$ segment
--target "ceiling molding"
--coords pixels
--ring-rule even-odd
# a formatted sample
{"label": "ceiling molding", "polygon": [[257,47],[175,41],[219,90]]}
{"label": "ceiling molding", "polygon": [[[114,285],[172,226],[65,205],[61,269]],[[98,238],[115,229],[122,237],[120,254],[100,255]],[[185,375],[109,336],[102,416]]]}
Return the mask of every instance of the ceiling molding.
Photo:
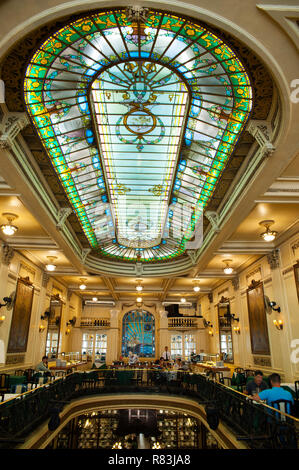
{"label": "ceiling molding", "polygon": [[278,24],[291,40],[298,50],[299,46],[299,28],[297,22],[295,21],[299,19],[299,5],[275,5],[267,4],[269,5],[261,4],[257,4],[256,7],[263,11],[267,14]]}

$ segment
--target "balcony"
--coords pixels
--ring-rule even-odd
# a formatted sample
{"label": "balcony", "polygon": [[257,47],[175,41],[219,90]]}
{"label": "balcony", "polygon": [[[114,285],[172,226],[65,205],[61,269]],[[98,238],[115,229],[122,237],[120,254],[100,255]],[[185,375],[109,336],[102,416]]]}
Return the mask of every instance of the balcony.
{"label": "balcony", "polygon": [[81,318],[80,324],[80,328],[96,329],[105,328],[109,328],[110,326],[110,320],[101,318],[96,318],[92,317],[94,318]]}
{"label": "balcony", "polygon": [[178,329],[182,330],[186,330],[198,328],[198,323],[196,318],[189,317],[174,317],[168,319],[168,328]]}

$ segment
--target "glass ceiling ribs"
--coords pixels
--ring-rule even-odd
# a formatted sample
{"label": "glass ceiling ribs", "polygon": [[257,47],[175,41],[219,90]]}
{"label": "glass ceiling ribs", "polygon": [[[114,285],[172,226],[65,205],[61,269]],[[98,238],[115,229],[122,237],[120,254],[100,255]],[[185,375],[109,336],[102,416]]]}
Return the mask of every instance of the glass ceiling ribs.
{"label": "glass ceiling ribs", "polygon": [[206,28],[174,15],[150,10],[146,19],[128,17],[125,8],[93,14],[69,24],[45,41],[35,53],[27,68],[24,83],[25,102],[29,113],[91,246],[102,254],[120,259],[149,262],[173,258],[184,253],[188,240],[192,239],[194,228],[208,203],[249,116],[252,106],[252,91],[248,76],[242,64],[230,47]]}

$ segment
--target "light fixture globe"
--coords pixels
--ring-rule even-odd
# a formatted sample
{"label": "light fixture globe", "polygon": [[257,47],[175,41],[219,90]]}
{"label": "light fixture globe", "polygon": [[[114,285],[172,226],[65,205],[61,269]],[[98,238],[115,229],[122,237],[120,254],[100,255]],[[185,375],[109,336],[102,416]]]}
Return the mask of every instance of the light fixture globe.
{"label": "light fixture globe", "polygon": [[95,302],[97,302],[98,298],[96,297],[94,297],[91,299]]}
{"label": "light fixture globe", "polygon": [[259,223],[259,225],[264,226],[266,229],[266,231],[260,234],[260,237],[263,238],[264,241],[268,242],[272,242],[276,237],[277,236],[277,232],[272,230],[270,230],[270,226],[274,224],[275,221],[273,220],[264,220]]}
{"label": "light fixture globe", "polygon": [[137,297],[136,300],[137,303],[142,303],[142,297]]}
{"label": "light fixture globe", "polygon": [[227,260],[223,260],[223,263],[227,264],[226,265],[224,269],[224,273],[228,275],[233,273],[233,268],[229,266],[229,263],[233,261],[230,259],[225,259]]}
{"label": "light fixture globe", "polygon": [[194,286],[193,289],[195,292],[199,292],[200,291],[200,287],[198,286]]}
{"label": "light fixture globe", "polygon": [[141,292],[143,289],[144,288],[140,285],[137,285],[136,287],[136,291]]}
{"label": "light fixture globe", "polygon": [[80,279],[81,284],[79,286],[80,290],[85,290],[86,288],[85,279]]}
{"label": "light fixture globe", "polygon": [[46,266],[46,270],[50,272],[51,272],[55,271],[56,267],[55,263],[54,265],[54,260],[58,258],[54,256],[47,256],[47,258],[49,261],[49,262]]}
{"label": "light fixture globe", "polygon": [[186,300],[183,296],[180,300],[181,303],[185,303],[186,301]]}
{"label": "light fixture globe", "polygon": [[1,229],[2,231],[5,235],[10,236],[14,235],[18,229],[19,228],[12,224],[13,220],[14,220],[19,217],[18,216],[14,214],[10,213],[4,213],[1,215],[7,219],[7,224],[3,224],[1,225]]}

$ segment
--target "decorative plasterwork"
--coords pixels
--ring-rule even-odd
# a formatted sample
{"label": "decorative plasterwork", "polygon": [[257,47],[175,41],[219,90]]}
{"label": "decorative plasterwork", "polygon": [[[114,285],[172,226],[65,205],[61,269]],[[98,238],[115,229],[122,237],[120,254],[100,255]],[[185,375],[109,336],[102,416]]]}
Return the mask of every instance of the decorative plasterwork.
{"label": "decorative plasterwork", "polygon": [[264,156],[270,156],[274,152],[275,148],[272,143],[272,134],[271,123],[267,121],[257,120],[251,120],[247,127],[247,131],[254,137],[261,148]]}
{"label": "decorative plasterwork", "polygon": [[240,280],[238,276],[236,277],[231,280],[233,287],[235,291],[238,291],[240,286]]}
{"label": "decorative plasterwork", "polygon": [[[252,89],[249,77],[242,62],[228,44],[206,28],[186,18],[181,18],[166,12],[150,11],[144,20],[144,10],[132,8],[133,21],[127,18],[125,10],[117,9],[90,15],[68,24],[47,39],[33,55],[27,68],[24,83],[25,100],[29,114],[92,248],[100,254],[117,259],[136,261],[140,255],[143,262],[155,262],[181,256],[186,250],[197,222],[210,200],[249,117],[252,107]],[[150,212],[139,210],[137,215],[129,212],[131,198],[145,208],[151,204],[158,208]],[[136,147],[140,153],[137,165],[126,167],[131,153],[135,159]],[[178,242],[178,248],[167,244],[170,237]],[[120,202],[124,195],[129,199],[121,209]],[[184,220],[179,219],[177,212],[184,209]],[[140,179],[150,175],[147,185]],[[106,206],[109,201],[111,207],[110,212]]]}
{"label": "decorative plasterwork", "polygon": [[205,214],[206,218],[208,219],[211,224],[212,228],[215,231],[213,232],[219,233],[220,231],[219,222],[220,224],[219,215],[217,212],[213,211],[206,211]]}
{"label": "decorative plasterwork", "polygon": [[270,266],[271,270],[273,270],[279,267],[280,265],[280,250],[278,249],[274,249],[271,253],[267,255],[267,260]]}
{"label": "decorative plasterwork", "polygon": [[44,271],[42,274],[42,287],[46,288],[48,283],[50,279],[50,277],[48,273]]}
{"label": "decorative plasterwork", "polygon": [[59,230],[62,228],[70,214],[72,213],[72,209],[70,207],[66,207],[64,208],[60,208],[58,214],[58,221],[56,226]]}
{"label": "decorative plasterwork", "polygon": [[11,147],[16,137],[22,129],[26,127],[30,122],[28,117],[26,113],[10,113],[4,113],[0,126],[0,148],[7,149]]}
{"label": "decorative plasterwork", "polygon": [[9,265],[14,256],[14,252],[13,248],[6,244],[3,244],[2,249],[2,253],[1,260],[3,264],[8,265]]}

